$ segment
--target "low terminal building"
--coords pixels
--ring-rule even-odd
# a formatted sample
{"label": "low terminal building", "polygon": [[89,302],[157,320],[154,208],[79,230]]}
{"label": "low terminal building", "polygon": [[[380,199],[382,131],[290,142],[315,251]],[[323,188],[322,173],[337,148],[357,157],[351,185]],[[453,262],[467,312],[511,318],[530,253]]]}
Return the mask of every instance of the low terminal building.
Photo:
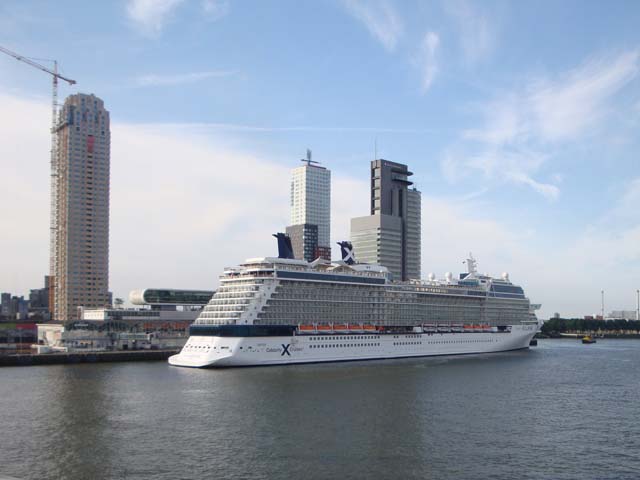
{"label": "low terminal building", "polygon": [[143,289],[130,292],[129,301],[140,308],[122,308],[80,309],[79,320],[56,324],[38,324],[38,352],[43,353],[50,351],[69,351],[80,350],[85,351],[181,348],[188,338],[189,327],[213,295],[213,291],[162,289]]}

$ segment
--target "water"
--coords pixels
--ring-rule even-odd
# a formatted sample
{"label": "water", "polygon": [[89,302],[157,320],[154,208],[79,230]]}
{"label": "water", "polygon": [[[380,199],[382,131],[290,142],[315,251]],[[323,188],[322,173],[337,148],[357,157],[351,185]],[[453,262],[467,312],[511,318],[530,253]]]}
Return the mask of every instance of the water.
{"label": "water", "polygon": [[547,340],[531,350],[484,356],[221,370],[195,370],[170,367],[163,362],[0,368],[0,473],[26,479],[80,479],[341,478],[490,478],[494,479],[531,478],[640,478],[640,342],[629,340],[600,340],[594,345],[582,345],[574,340]]}

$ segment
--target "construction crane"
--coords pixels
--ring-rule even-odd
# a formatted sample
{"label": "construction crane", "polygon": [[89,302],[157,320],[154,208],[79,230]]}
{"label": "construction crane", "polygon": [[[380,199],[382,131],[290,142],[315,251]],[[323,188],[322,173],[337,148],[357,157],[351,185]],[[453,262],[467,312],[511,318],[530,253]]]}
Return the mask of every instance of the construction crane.
{"label": "construction crane", "polygon": [[55,126],[57,111],[58,78],[65,81],[70,85],[73,85],[77,83],[76,81],[59,74],[57,70],[57,61],[53,61],[54,65],[53,70],[35,62],[32,60],[0,46],[0,52],[4,53],[18,60],[28,64],[53,76],[53,81],[52,112],[53,117],[52,122],[52,130],[54,130]]}
{"label": "construction crane", "polygon": [[[0,45],[0,52],[4,53],[20,61],[51,75],[53,80],[52,96],[51,153],[51,200],[50,241],[50,274],[55,283],[57,246],[57,200],[56,196],[57,188],[57,131],[56,127],[58,102],[57,104],[58,88],[58,79],[65,81],[70,85],[76,84],[76,81],[59,74],[57,61],[53,60],[53,70],[50,69],[30,59],[5,48]],[[53,299],[50,293],[50,301]],[[53,309],[53,301],[50,304]]]}

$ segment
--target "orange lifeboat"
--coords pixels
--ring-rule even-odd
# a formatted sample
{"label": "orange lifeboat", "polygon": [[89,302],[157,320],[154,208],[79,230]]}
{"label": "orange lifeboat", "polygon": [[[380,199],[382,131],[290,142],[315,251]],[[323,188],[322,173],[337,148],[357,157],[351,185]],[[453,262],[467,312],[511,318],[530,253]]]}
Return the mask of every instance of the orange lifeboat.
{"label": "orange lifeboat", "polygon": [[349,332],[349,328],[348,324],[334,324],[333,327],[334,332],[345,333]]}
{"label": "orange lifeboat", "polygon": [[317,325],[317,331],[320,333],[331,333],[332,331],[332,326],[327,324],[322,324],[324,325]]}
{"label": "orange lifeboat", "polygon": [[365,332],[372,332],[370,333],[376,332],[376,327],[373,325],[364,325],[363,329],[364,329]]}
{"label": "orange lifeboat", "polygon": [[313,325],[299,325],[298,328],[299,333],[304,334],[310,334],[315,333],[316,329]]}
{"label": "orange lifeboat", "polygon": [[362,325],[358,324],[350,324],[349,327],[349,332],[355,333],[359,333],[363,331],[364,329]]}

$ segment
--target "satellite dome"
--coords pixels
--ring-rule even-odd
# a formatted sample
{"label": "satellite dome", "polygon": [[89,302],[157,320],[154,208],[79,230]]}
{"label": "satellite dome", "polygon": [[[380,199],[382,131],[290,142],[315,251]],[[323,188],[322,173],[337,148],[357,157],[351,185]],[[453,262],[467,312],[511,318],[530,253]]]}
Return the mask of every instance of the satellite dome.
{"label": "satellite dome", "polygon": [[451,282],[453,277],[453,274],[450,272],[446,272],[445,274],[445,278],[447,282]]}
{"label": "satellite dome", "polygon": [[507,272],[503,272],[501,276],[504,281],[509,281],[509,273]]}
{"label": "satellite dome", "polygon": [[428,280],[433,282],[435,279],[436,278],[434,273],[429,273],[427,279],[428,277]]}

